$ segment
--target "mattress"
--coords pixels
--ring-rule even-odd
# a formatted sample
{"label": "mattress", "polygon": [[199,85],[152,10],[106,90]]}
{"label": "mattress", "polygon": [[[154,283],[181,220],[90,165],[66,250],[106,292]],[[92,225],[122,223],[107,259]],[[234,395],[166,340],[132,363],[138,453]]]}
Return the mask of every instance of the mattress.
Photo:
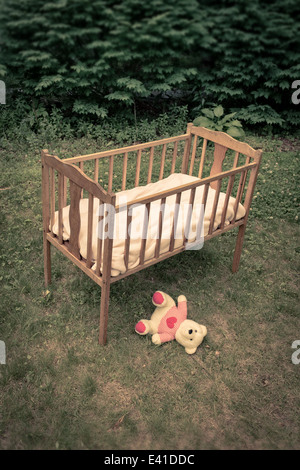
{"label": "mattress", "polygon": [[[203,244],[204,237],[208,234],[215,196],[215,190],[209,187],[206,205],[204,213],[202,202],[204,187],[203,185],[196,188],[193,210],[190,219],[190,230],[185,234],[186,223],[190,214],[189,205],[191,189],[182,192],[181,200],[176,212],[178,216],[174,244],[175,249],[182,246],[184,238],[188,238],[187,249],[199,249]],[[116,193],[116,205],[128,204],[138,199],[152,196],[160,192],[172,189],[178,186],[198,181],[198,178],[180,173],[174,173],[168,177],[153,183]],[[127,210],[115,213],[111,275],[116,276],[126,272],[125,259],[125,241],[127,237]],[[128,269],[138,266],[140,262],[140,252],[146,209],[145,203],[131,206],[130,247],[128,263]],[[161,209],[161,199],[150,203],[144,262],[154,257],[159,228],[159,220]],[[176,194],[166,198],[164,209],[160,248],[160,254],[168,252],[172,230],[176,203]],[[88,199],[82,198],[79,205],[81,223],[78,242],[80,253],[83,258],[87,258]],[[95,260],[97,254],[98,234],[103,238],[108,235],[104,232],[105,223],[99,224],[99,200],[95,198],[93,211],[92,246],[92,259]],[[63,231],[63,240],[67,241],[70,237],[70,231],[69,214],[70,206],[66,206],[62,211]],[[214,222],[213,230],[217,229],[221,222],[222,215],[225,198],[225,193],[220,192]],[[225,219],[225,225],[228,225],[234,216],[235,198],[230,196]],[[235,220],[241,219],[245,214],[245,208],[239,203]],[[58,235],[58,210],[55,214],[52,230],[54,234]]]}

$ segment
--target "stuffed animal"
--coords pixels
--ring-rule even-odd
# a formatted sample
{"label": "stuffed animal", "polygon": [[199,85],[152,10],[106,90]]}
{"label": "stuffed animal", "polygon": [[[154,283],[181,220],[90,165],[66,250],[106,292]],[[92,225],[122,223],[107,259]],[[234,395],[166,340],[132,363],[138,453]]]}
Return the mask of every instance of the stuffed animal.
{"label": "stuffed animal", "polygon": [[152,301],[156,308],[150,320],[143,319],[138,322],[135,327],[135,331],[141,335],[151,334],[153,343],[157,345],[176,339],[185,349],[188,354],[192,354],[196,352],[197,348],[202,342],[207,333],[206,327],[195,322],[187,319],[187,302],[186,297],[182,295],[178,297],[178,307],[175,302],[168,294],[157,290],[152,297]]}

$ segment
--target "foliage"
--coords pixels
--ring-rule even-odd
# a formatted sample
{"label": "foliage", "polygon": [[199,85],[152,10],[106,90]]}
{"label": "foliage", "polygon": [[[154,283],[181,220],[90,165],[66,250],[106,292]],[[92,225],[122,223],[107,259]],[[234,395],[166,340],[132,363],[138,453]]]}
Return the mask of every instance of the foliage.
{"label": "foliage", "polygon": [[224,108],[220,105],[211,109],[205,108],[201,109],[202,115],[198,117],[192,122],[197,126],[202,126],[213,130],[225,132],[231,136],[235,138],[242,138],[245,134],[242,128],[242,124],[239,120],[235,119],[236,112],[224,115]]}
{"label": "foliage", "polygon": [[[196,30],[191,36],[188,23],[192,21],[197,2],[193,1],[189,7],[184,0],[179,0],[175,9],[172,0],[142,3],[136,0],[117,2],[110,0],[95,0],[91,1],[79,0],[52,2],[46,3],[41,0],[12,1],[4,3],[1,15],[0,23],[4,32],[1,50],[1,61],[7,70],[6,79],[11,90],[15,92],[22,90],[22,95],[29,100],[34,96],[47,105],[54,104],[69,112],[104,119],[110,111],[129,106],[155,96],[159,97],[182,85],[196,74],[196,70],[183,58],[189,51],[189,47],[199,39],[199,34]],[[200,35],[206,43],[205,31]]]}
{"label": "foliage", "polygon": [[101,123],[91,122],[86,116],[66,119],[62,110],[55,108],[48,111],[45,106],[41,105],[37,108],[32,108],[21,99],[16,99],[14,110],[12,106],[0,107],[0,125],[2,129],[1,148],[9,148],[13,145],[22,147],[25,152],[28,148],[35,150],[48,147],[55,142],[63,138],[67,140],[85,137],[94,139],[97,145],[106,145],[110,143],[116,146],[128,145],[140,141],[150,141],[162,136],[166,137],[185,133],[188,120],[188,111],[187,106],[171,106],[169,112],[159,114],[156,118],[150,119],[146,117],[139,119],[134,123],[125,117],[113,116]]}
{"label": "foliage", "polygon": [[217,102],[231,111],[241,111],[238,118],[255,127],[267,125],[288,128],[299,123],[295,105],[291,101],[291,83],[299,78],[299,15],[298,0],[252,0],[239,0],[233,3],[222,0],[187,0],[158,0],[143,3],[138,0],[52,0],[46,3],[41,0],[0,0],[0,78],[6,81],[8,93],[7,103],[15,103],[17,97],[23,100],[31,109],[43,106],[49,114],[54,107],[61,110],[64,117],[70,117],[70,126],[74,125],[74,117],[80,117],[93,123],[104,122],[111,116],[126,117],[135,120],[137,114],[144,118],[147,113],[154,117],[169,109],[169,103],[180,105],[188,104],[193,119],[202,108],[208,108]]}
{"label": "foliage", "polygon": [[22,100],[32,109],[45,108],[49,114],[54,107],[62,111],[64,117],[69,117],[71,126],[75,125],[74,117],[80,117],[94,123],[104,122],[111,116],[136,120],[136,115],[154,117],[169,109],[169,104],[188,104],[192,119],[203,109],[219,103],[231,112],[238,111],[237,117],[254,128],[266,125],[287,129],[300,123],[296,107],[291,101],[293,81],[299,79],[299,50],[300,12],[297,0],[252,0],[239,0],[233,3],[222,0],[177,0],[157,0],[150,2],[135,0],[52,0],[46,3],[41,0],[0,0],[0,76],[7,84],[7,103],[14,107],[17,97]]}

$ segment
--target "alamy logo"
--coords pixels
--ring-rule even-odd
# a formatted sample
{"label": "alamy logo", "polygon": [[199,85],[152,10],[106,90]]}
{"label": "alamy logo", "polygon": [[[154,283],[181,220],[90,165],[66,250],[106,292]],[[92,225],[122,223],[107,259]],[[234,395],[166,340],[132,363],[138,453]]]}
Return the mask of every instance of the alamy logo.
{"label": "alamy logo", "polygon": [[300,80],[295,80],[292,84],[292,88],[297,90],[292,94],[292,103],[296,105],[298,105],[300,102]]}
{"label": "alamy logo", "polygon": [[6,364],[6,350],[5,343],[4,341],[0,341],[0,364]]}
{"label": "alamy logo", "polygon": [[[133,204],[128,207],[126,196],[119,199],[120,206],[118,210],[119,217],[116,217],[116,211],[114,206],[109,204],[100,204],[98,212],[98,216],[100,220],[97,229],[97,236],[102,240],[108,238],[112,239],[125,240],[129,237],[133,240],[145,239],[149,243],[148,248],[153,245],[151,241],[159,239],[171,242],[171,237],[173,233],[174,241],[182,241],[186,239],[185,250],[198,250],[203,247],[204,239],[204,205],[196,203],[193,205],[189,203],[176,204],[158,204],[152,210],[148,210],[145,204]],[[162,221],[160,234],[157,228],[160,220]],[[127,218],[129,217],[131,221],[127,226]]]}
{"label": "alamy logo", "polygon": [[292,344],[292,349],[297,349],[295,348],[299,347],[292,355],[291,359],[293,364],[298,365],[300,362],[300,340],[295,340]]}
{"label": "alamy logo", "polygon": [[0,104],[6,104],[6,86],[4,82],[5,81],[0,80]]}

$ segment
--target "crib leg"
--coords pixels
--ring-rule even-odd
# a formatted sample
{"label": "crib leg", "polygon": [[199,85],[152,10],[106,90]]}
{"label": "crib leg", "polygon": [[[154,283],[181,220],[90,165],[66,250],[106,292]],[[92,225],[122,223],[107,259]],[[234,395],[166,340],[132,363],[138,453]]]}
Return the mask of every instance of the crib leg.
{"label": "crib leg", "polygon": [[47,287],[51,282],[51,243],[47,240],[45,236],[44,237],[43,245],[44,251],[44,271],[45,287]]}
{"label": "crib leg", "polygon": [[99,337],[99,344],[104,345],[106,344],[107,336],[108,311],[109,307],[110,287],[110,283],[111,282],[107,281],[103,283],[101,294],[100,316]]}
{"label": "crib leg", "polygon": [[233,273],[237,272],[239,265],[242,249],[246,225],[244,224],[239,227],[239,228],[234,255],[232,269]]}

